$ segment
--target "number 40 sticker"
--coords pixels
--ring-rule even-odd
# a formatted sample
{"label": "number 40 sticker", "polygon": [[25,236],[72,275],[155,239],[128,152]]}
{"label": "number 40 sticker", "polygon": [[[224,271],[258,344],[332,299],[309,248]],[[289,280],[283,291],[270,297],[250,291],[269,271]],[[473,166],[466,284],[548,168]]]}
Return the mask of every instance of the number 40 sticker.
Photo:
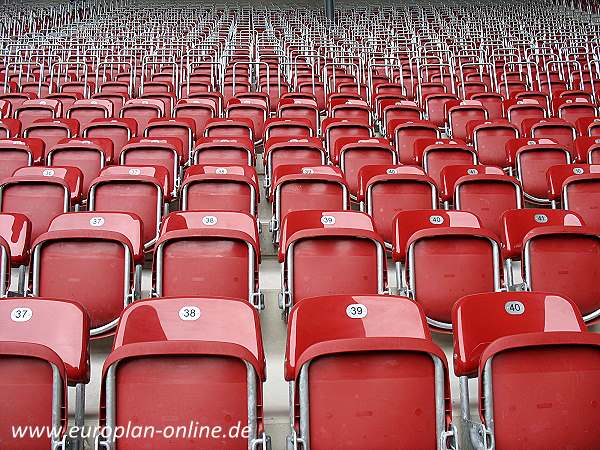
{"label": "number 40 sticker", "polygon": [[367,316],[368,311],[366,306],[362,304],[351,304],[346,308],[346,312],[347,316],[353,319],[361,319]]}

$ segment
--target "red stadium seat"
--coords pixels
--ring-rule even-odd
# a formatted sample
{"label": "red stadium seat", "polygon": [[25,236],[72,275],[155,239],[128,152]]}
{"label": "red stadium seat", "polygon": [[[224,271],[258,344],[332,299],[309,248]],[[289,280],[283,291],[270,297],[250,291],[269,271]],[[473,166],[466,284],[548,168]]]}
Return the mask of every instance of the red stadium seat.
{"label": "red stadium seat", "polygon": [[484,121],[488,119],[488,114],[482,103],[476,100],[464,100],[460,101],[450,101],[445,104],[448,120],[448,128],[453,139],[467,140],[469,136],[467,125],[470,121],[477,120]]}
{"label": "red stadium seat", "polygon": [[204,134],[205,137],[226,139],[245,138],[255,141],[255,135],[254,124],[251,119],[242,117],[238,118],[221,118],[209,119],[206,124]]}
{"label": "red stadium seat", "polygon": [[282,284],[279,303],[284,312],[284,317],[288,316],[290,309],[304,298],[317,296],[339,294],[373,294],[384,293],[387,287],[385,246],[380,236],[376,233],[374,223],[368,215],[354,211],[311,210],[290,212],[284,217],[280,231],[279,260],[283,265]]}
{"label": "red stadium seat", "polygon": [[[47,232],[40,235],[32,244],[32,253],[33,257],[31,287],[33,296],[66,299],[74,299],[86,308],[91,318],[91,337],[101,337],[114,332],[121,311],[134,300],[140,298],[141,280],[141,264],[143,260],[142,224],[139,218],[131,214],[107,212],[79,212],[59,215],[51,223]],[[64,282],[66,276],[69,280],[68,284]]]}
{"label": "red stadium seat", "polygon": [[227,165],[254,166],[256,155],[253,141],[245,137],[233,137],[229,138],[217,137],[206,137],[198,140],[194,148],[192,160],[194,165]]}
{"label": "red stadium seat", "polygon": [[74,119],[78,121],[82,129],[86,127],[91,122],[96,119],[105,119],[113,117],[113,104],[109,100],[97,99],[86,99],[82,100],[78,100],[68,107],[65,114],[66,118]]}
{"label": "red stadium seat", "polygon": [[272,179],[274,171],[281,165],[291,165],[289,164],[312,166],[325,165],[327,160],[327,156],[321,140],[315,137],[298,139],[285,137],[273,137],[264,143],[263,161],[265,169],[265,187],[269,188],[272,184]]}
{"label": "red stadium seat", "polygon": [[17,213],[0,213],[0,240],[2,243],[2,251],[3,255],[2,262],[0,269],[0,278],[4,278],[0,281],[0,298],[8,294],[11,282],[11,267],[19,267],[19,274],[18,285],[16,291],[18,296],[23,296],[25,292],[25,281],[27,266],[29,265],[31,237],[31,224],[29,220],[25,215]]}
{"label": "red stadium seat", "polygon": [[272,118],[267,120],[265,124],[264,140],[266,141],[273,137],[305,138],[311,137],[316,135],[310,123],[307,119]]}
{"label": "red stadium seat", "polygon": [[165,117],[165,105],[161,100],[155,99],[132,99],[127,101],[123,106],[120,112],[120,118],[128,118],[134,120],[137,125],[137,130],[140,132],[146,128],[151,119]]}
{"label": "red stadium seat", "polygon": [[[462,298],[453,309],[455,374],[461,378],[461,405],[463,430],[468,430],[467,439],[476,448],[489,448],[523,450],[543,450],[551,448],[594,448],[596,441],[593,432],[600,424],[593,401],[600,393],[598,378],[600,371],[600,336],[587,332],[576,306],[570,301],[558,295],[538,292],[526,293],[510,292],[472,295]],[[469,401],[468,378],[476,378],[480,387],[478,405],[480,422],[471,419]],[[564,420],[566,416],[576,418],[566,429]]]}
{"label": "red stadium seat", "polygon": [[505,146],[508,141],[519,138],[519,131],[517,127],[504,119],[490,121],[472,121],[467,124],[468,133],[470,137],[474,147],[477,152],[480,163],[503,167],[507,166],[507,156],[505,150]]}
{"label": "red stadium seat", "polygon": [[597,205],[600,198],[600,165],[576,164],[571,165],[559,165],[550,167],[547,172],[547,176],[549,189],[549,197],[553,203],[553,208],[561,204],[563,209],[572,211],[578,213],[583,219],[586,225],[600,231],[600,211]]}
{"label": "red stadium seat", "polygon": [[154,259],[154,292],[157,296],[204,295],[216,295],[241,299],[251,303],[258,309],[264,309],[264,299],[258,287],[258,273],[260,258],[260,247],[256,218],[244,213],[227,211],[186,211],[172,213],[164,219],[159,239],[156,244]]}
{"label": "red stadium seat", "polygon": [[477,154],[473,148],[466,145],[463,141],[454,139],[420,139],[415,141],[414,147],[416,161],[423,167],[425,171],[436,183],[438,187],[441,186],[441,172],[443,168],[450,165],[469,164],[478,164]]}
{"label": "red stadium seat", "polygon": [[194,128],[198,136],[204,135],[205,128],[208,121],[216,117],[215,107],[209,102],[203,99],[189,98],[191,99],[185,99],[179,100],[174,109],[173,117],[190,119],[194,121]]}
{"label": "red stadium seat", "polygon": [[572,156],[568,149],[549,139],[521,138],[508,141],[506,145],[507,158],[511,169],[510,173],[515,175],[522,185],[525,197],[529,201],[539,204],[549,204],[546,175],[548,168],[554,165],[567,164],[571,164]]}
{"label": "red stadium seat", "polygon": [[582,137],[577,138],[574,143],[574,147],[576,154],[577,160],[582,163],[596,164],[600,163],[600,136],[586,137],[588,136]]}
{"label": "red stadium seat", "polygon": [[428,323],[439,332],[451,330],[451,310],[455,302],[462,297],[473,293],[498,291],[501,286],[501,277],[500,246],[495,235],[490,231],[481,227],[481,222],[474,214],[462,211],[426,210],[400,211],[394,221],[393,259],[396,263],[396,274],[401,294],[407,294],[423,307]]}
{"label": "red stadium seat", "polygon": [[[33,450],[43,448],[64,448],[68,443],[68,385],[85,384],[90,381],[89,354],[89,318],[83,307],[73,302],[40,298],[36,299],[6,299],[0,302],[0,391],[3,400],[0,412],[0,438],[3,450]],[[20,437],[15,436],[13,429],[16,425],[46,428],[57,431],[54,436],[43,433],[37,436],[33,433]],[[78,414],[82,412],[83,404],[77,404]]]}
{"label": "red stadium seat", "polygon": [[17,169],[12,177],[5,179],[0,186],[0,211],[10,213],[20,213],[26,216],[31,222],[32,226],[31,239],[35,239],[41,234],[47,231],[51,221],[58,215],[69,211],[80,202],[83,191],[83,175],[79,169],[72,167],[44,166],[33,166]]}
{"label": "red stadium seat", "polygon": [[393,219],[399,211],[419,209],[437,209],[438,200],[437,187],[435,183],[420,167],[396,165],[369,165],[362,168],[359,172],[359,185],[358,200],[361,206],[361,211],[365,212],[372,217],[378,232],[384,239],[386,246],[390,247],[393,240]]}
{"label": "red stadium seat", "polygon": [[145,138],[158,138],[156,139],[171,137],[179,139],[183,143],[182,164],[185,164],[191,156],[194,144],[195,128],[195,124],[193,120],[185,118],[158,118],[150,120],[143,134]]}
{"label": "red stadium seat", "polygon": [[6,138],[11,139],[17,138],[21,132],[21,123],[18,119],[4,118],[0,120],[0,133],[2,133],[2,138]]}
{"label": "red stadium seat", "polygon": [[348,186],[340,169],[334,166],[318,165],[314,166],[306,165],[280,165],[274,170],[273,180],[270,191],[270,200],[272,204],[272,218],[269,224],[270,231],[273,232],[273,242],[278,245],[280,225],[284,217],[291,211],[308,210],[347,210],[350,204]]}
{"label": "red stadium seat", "polygon": [[483,227],[500,236],[500,217],[506,210],[523,208],[523,193],[520,183],[512,177],[505,175],[502,169],[494,166],[476,165],[452,165],[444,168],[441,173],[442,186],[441,193],[441,198],[447,209],[451,203],[455,209],[471,212],[479,218]]}
{"label": "red stadium seat", "polygon": [[[269,437],[264,434],[263,383],[266,378],[266,366],[258,315],[251,306],[237,299],[220,298],[179,297],[172,298],[144,300],[133,304],[124,311],[116,335],[112,353],[108,357],[103,367],[100,423],[111,431],[128,424],[148,426],[163,429],[176,423],[189,424],[202,418],[202,427],[221,427],[225,435],[214,436],[200,433],[181,439],[174,439],[167,436],[114,436],[119,450],[130,450],[145,446],[158,446],[163,450],[178,450],[209,447],[215,450],[241,450],[267,448]],[[232,437],[224,424],[239,424],[246,432]],[[157,413],[156,403],[161,404],[161,410]],[[155,326],[149,327],[149,317]]]}
{"label": "red stadium seat", "polygon": [[33,99],[24,101],[19,107],[15,108],[14,117],[20,121],[24,130],[39,119],[46,119],[53,120],[61,117],[62,113],[62,105],[58,100],[46,99]]}
{"label": "red stadium seat", "polygon": [[73,119],[40,119],[23,129],[22,136],[25,138],[38,138],[44,141],[44,146],[46,153],[63,139],[76,138],[79,133],[79,125],[77,121]]}
{"label": "red stadium seat", "polygon": [[347,450],[384,449],[408,450],[442,448],[453,448],[458,435],[452,425],[450,388],[446,358],[443,351],[433,343],[421,308],[413,302],[403,297],[368,295],[338,295],[307,299],[295,305],[290,314],[285,363],[285,379],[290,382],[290,411],[291,427],[287,448],[310,448],[314,450],[340,449],[340,429],[344,433],[343,448]]}
{"label": "red stadium seat", "polygon": [[221,166],[213,165],[193,165],[187,169],[181,189],[181,207],[182,211],[191,210],[222,210],[243,212],[257,217],[258,210],[259,194],[258,175],[253,167],[245,165],[235,166],[225,165]]}
{"label": "red stadium seat", "polygon": [[112,119],[94,119],[82,129],[82,136],[85,138],[106,138],[111,140],[113,144],[113,157],[115,161],[119,161],[121,156],[122,149],[131,139],[137,135],[137,123],[132,119],[114,118]]}
{"label": "red stadium seat", "polygon": [[160,225],[165,209],[165,203],[171,199],[171,193],[168,170],[161,166],[144,166],[125,165],[121,166],[110,166],[103,169],[97,178],[91,181],[88,198],[88,211],[120,212],[137,214],[143,225],[143,235],[144,249],[151,249],[158,236]]}
{"label": "red stadium seat", "polygon": [[5,179],[10,177],[18,168],[40,164],[44,154],[44,142],[38,138],[20,139],[14,139],[0,139],[0,182]]}
{"label": "red stadium seat", "polygon": [[394,121],[390,122],[388,130],[388,137],[393,141],[399,157],[399,162],[403,164],[416,164],[414,145],[417,139],[437,139],[442,136],[436,126],[432,123],[427,121],[403,121]]}
{"label": "red stadium seat", "polygon": [[521,133],[525,136],[525,132],[523,126],[523,121],[527,119],[536,119],[540,120],[547,117],[547,109],[536,100],[530,99],[524,99],[520,100],[508,100],[504,102],[504,107],[506,112],[506,116],[509,121],[518,128]]}

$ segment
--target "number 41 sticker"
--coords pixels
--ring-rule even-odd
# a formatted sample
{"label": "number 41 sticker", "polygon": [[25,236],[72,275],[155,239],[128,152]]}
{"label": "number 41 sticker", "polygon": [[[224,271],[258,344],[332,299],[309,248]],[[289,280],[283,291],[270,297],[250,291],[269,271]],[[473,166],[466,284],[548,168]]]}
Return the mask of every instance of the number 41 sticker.
{"label": "number 41 sticker", "polygon": [[368,311],[366,306],[362,304],[350,304],[346,309],[346,313],[349,318],[356,319],[361,319],[367,316]]}

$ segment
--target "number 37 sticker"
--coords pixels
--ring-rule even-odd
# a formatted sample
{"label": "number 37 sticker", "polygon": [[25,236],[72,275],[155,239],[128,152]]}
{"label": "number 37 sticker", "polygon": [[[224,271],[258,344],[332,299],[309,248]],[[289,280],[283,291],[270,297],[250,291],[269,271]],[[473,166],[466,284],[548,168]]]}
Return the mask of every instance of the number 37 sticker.
{"label": "number 37 sticker", "polygon": [[351,304],[346,308],[346,312],[347,316],[353,319],[361,319],[367,316],[368,311],[366,306],[362,304]]}

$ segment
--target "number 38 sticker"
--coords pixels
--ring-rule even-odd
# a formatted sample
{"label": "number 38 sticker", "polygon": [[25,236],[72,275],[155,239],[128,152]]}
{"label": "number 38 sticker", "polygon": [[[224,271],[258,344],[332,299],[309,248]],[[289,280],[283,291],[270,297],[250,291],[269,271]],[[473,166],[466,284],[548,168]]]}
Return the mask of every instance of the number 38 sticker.
{"label": "number 38 sticker", "polygon": [[201,314],[199,308],[194,306],[185,306],[179,310],[179,316],[181,320],[186,321],[194,321],[199,319]]}
{"label": "number 38 sticker", "polygon": [[32,317],[32,310],[28,308],[16,308],[12,310],[11,315],[11,320],[15,322],[24,322],[29,321]]}
{"label": "number 38 sticker", "polygon": [[368,311],[366,306],[362,304],[351,304],[346,308],[346,312],[347,316],[353,319],[361,319],[367,316]]}

